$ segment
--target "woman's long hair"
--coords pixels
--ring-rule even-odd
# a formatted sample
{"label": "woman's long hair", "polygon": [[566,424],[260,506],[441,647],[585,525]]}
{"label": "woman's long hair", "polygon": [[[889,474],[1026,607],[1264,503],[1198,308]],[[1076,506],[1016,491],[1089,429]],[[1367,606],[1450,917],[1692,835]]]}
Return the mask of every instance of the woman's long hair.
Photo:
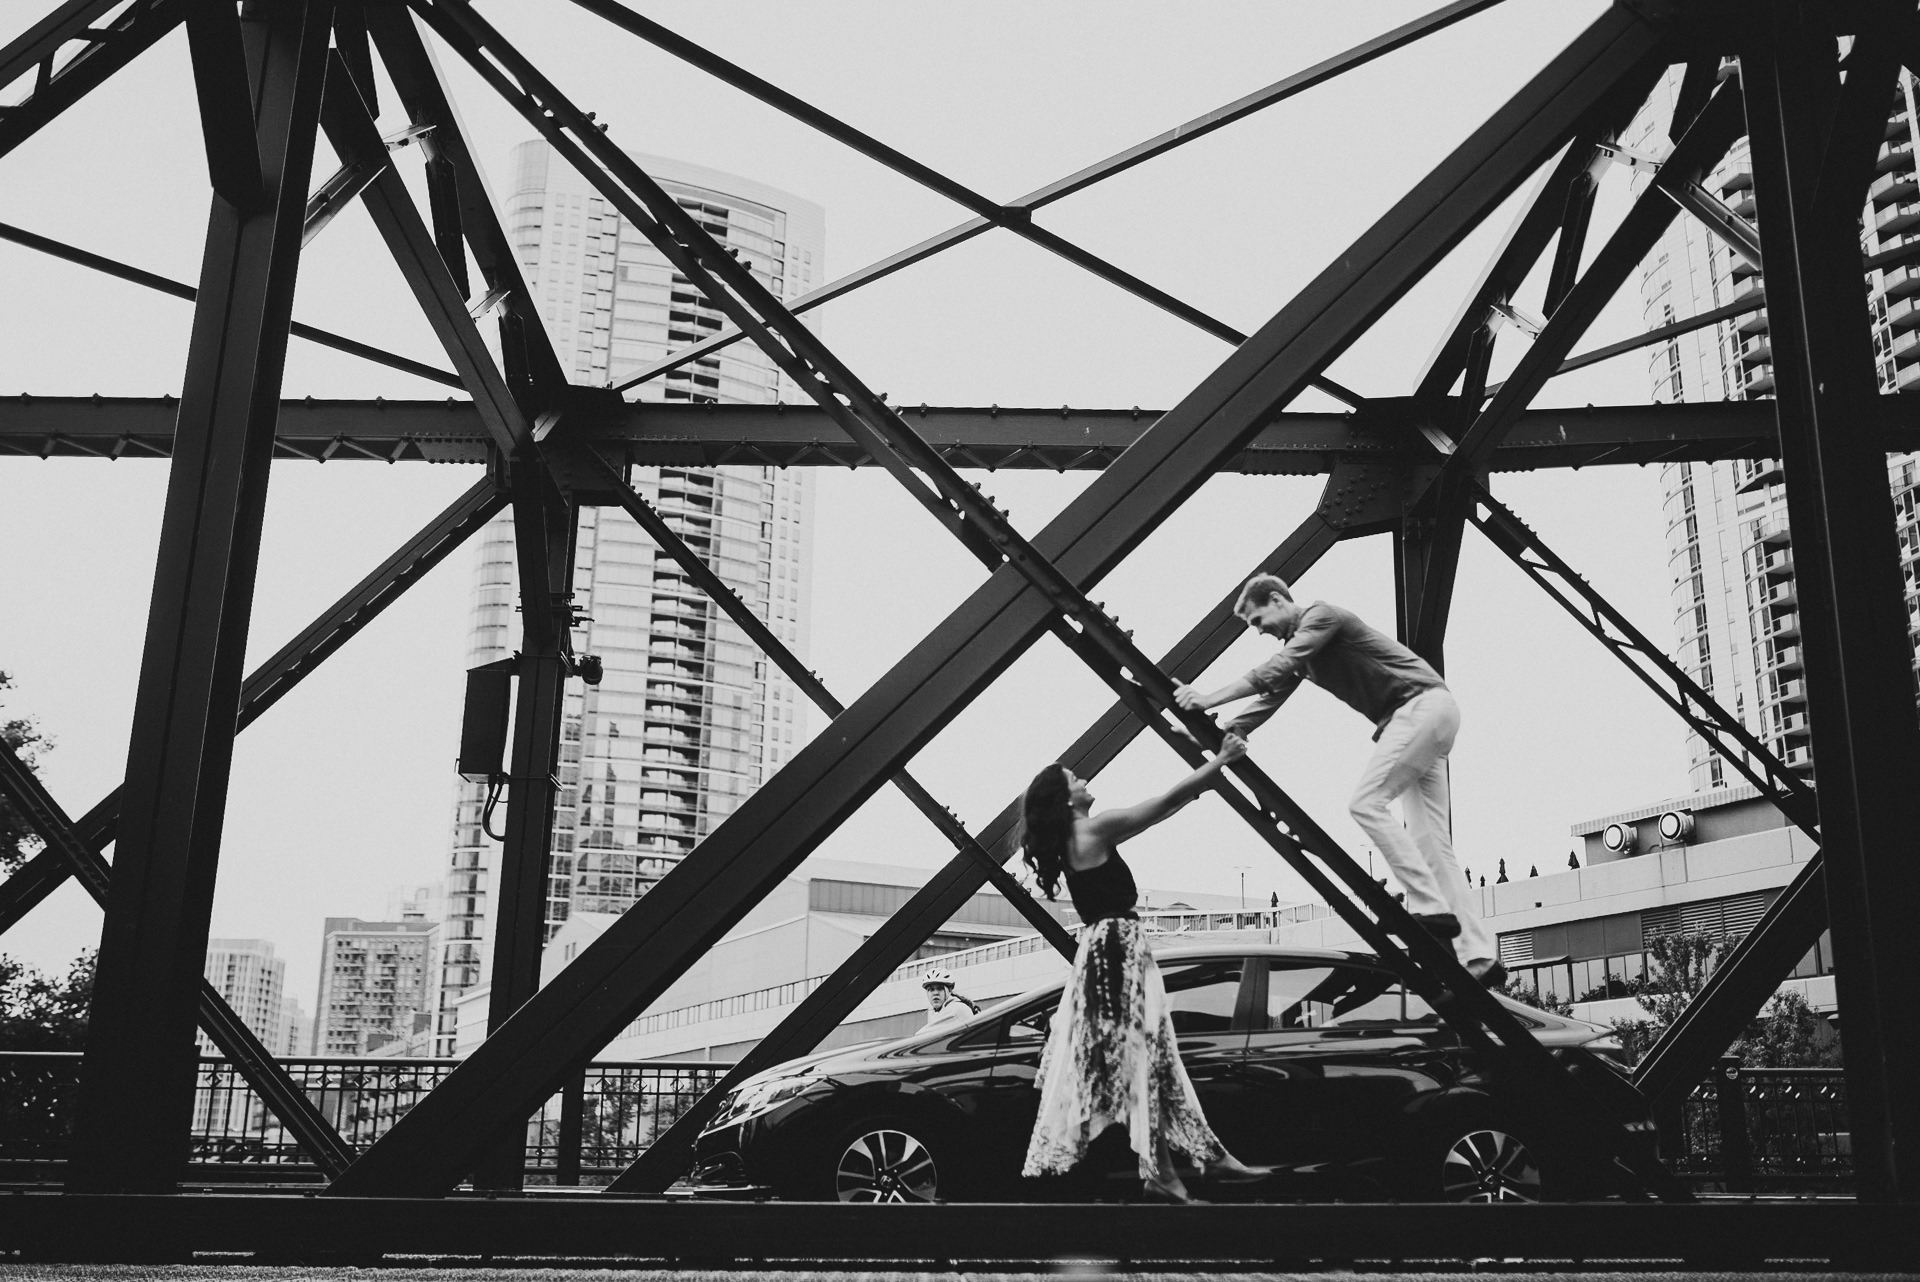
{"label": "woman's long hair", "polygon": [[1068,865],[1067,858],[1074,820],[1067,769],[1058,762],[1041,769],[1029,785],[1023,797],[1023,858],[1035,873],[1038,884],[1049,900],[1056,899],[1060,881]]}

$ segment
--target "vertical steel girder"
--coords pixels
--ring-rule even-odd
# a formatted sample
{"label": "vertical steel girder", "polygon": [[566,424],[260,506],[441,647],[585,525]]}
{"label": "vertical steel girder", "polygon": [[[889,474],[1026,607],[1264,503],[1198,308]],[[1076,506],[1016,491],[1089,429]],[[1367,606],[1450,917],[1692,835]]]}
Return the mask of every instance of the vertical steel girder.
{"label": "vertical steel girder", "polygon": [[[443,199],[446,176],[450,170],[459,204],[458,225],[490,294],[503,294],[500,324],[502,363],[508,382],[527,405],[553,406],[564,397],[567,380],[522,274],[516,252],[499,221],[498,213],[467,143],[465,131],[433,59],[403,6],[380,4],[365,10],[366,24],[397,93],[415,126],[431,127],[419,143],[428,158],[430,186],[436,202]],[[436,241],[451,270],[455,247],[439,239],[444,214],[435,203]],[[456,285],[465,278],[455,273]]]}
{"label": "vertical steel girder", "polygon": [[[1657,1108],[1677,1100],[1705,1075],[1713,1060],[1776,990],[1780,981],[1815,942],[1830,920],[1824,852],[1816,852],[1761,918],[1716,968],[1705,986],[1636,1067],[1635,1081]],[[1878,149],[1888,90],[1904,50],[1910,49],[1916,11],[1892,4],[1866,18],[1846,62],[1847,79],[1827,133],[1827,151],[1821,163],[1817,203],[1831,197],[1839,214],[1849,193],[1866,185]],[[1781,806],[1804,830],[1806,821]],[[1691,84],[1700,64],[1687,73]]]}
{"label": "vertical steel girder", "polygon": [[[262,1101],[327,1176],[336,1176],[351,1161],[352,1151],[330,1124],[210,982],[201,979],[197,1020],[210,1039],[237,1067]],[[4,744],[0,744],[0,794],[4,794],[42,837],[47,847],[35,860],[50,857],[62,863],[66,875],[76,875],[97,904],[105,908],[112,877],[110,866],[80,835],[68,817],[19,758]]]}
{"label": "vertical steel girder", "polygon": [[[0,51],[0,89],[37,65],[38,73],[31,95],[0,113],[0,157],[4,157],[172,30],[186,12],[187,0],[137,0],[102,31],[91,30],[89,24],[119,0],[71,0]],[[55,71],[52,64],[63,46],[71,41],[85,39],[88,46]]]}
{"label": "vertical steel girder", "polygon": [[[570,602],[577,538],[578,505],[559,492],[543,461],[529,451],[513,462],[511,478],[522,619],[522,648],[517,657],[517,684],[506,831],[501,843],[497,901],[494,912],[488,1017],[489,1033],[499,1028],[539,989],[558,782],[557,776],[566,680],[570,672]],[[518,1188],[524,1178],[524,1129],[508,1127],[491,1150],[475,1182],[489,1188]]]}
{"label": "vertical steel girder", "polygon": [[[1918,1046],[1909,1006],[1916,979],[1909,918],[1920,897],[1909,803],[1920,747],[1892,506],[1883,451],[1861,431],[1876,395],[1865,288],[1858,269],[1858,221],[1866,173],[1846,160],[1858,141],[1832,135],[1838,87],[1834,42],[1799,4],[1772,3],[1744,33],[1740,53],[1768,282],[1781,452],[1793,534],[1839,1003],[1844,1016],[1848,1097],[1857,1188],[1862,1201],[1920,1201],[1920,1106],[1908,1082]],[[1868,113],[1864,123],[1876,145],[1884,122]]]}
{"label": "vertical steel girder", "polygon": [[[1458,0],[1412,21],[1007,203],[1004,207],[1014,222],[1026,221],[1041,208],[1336,77],[1487,8],[1499,0]],[[1001,225],[994,219],[983,215],[960,224],[893,255],[817,288],[793,302],[792,311],[800,314]],[[724,331],[650,365],[618,385],[620,391],[631,388],[746,338],[743,330]]]}
{"label": "vertical steel girder", "polygon": [[[394,601],[503,508],[508,500],[483,478],[252,673],[242,686],[236,732],[247,727],[328,657],[375,620]],[[0,935],[62,884],[72,868],[64,859],[44,863],[39,856],[0,885]],[[96,854],[114,839],[123,793],[118,787],[75,824],[80,841]]]}
{"label": "vertical steel girder", "polygon": [[[747,1077],[784,1059],[810,1052],[982,885],[979,862],[957,855],[754,1047],[607,1188],[614,1193],[658,1192],[679,1176],[701,1130],[729,1090]],[[1398,493],[1383,503],[1372,489],[1360,497],[1367,469],[1347,466],[1330,476],[1319,508],[1249,574],[1266,572],[1295,582],[1342,537],[1366,532],[1397,515]],[[1238,594],[1237,585],[1159,661],[1161,669],[1190,682],[1206,670],[1246,630],[1232,608]],[[1127,702],[1116,703],[1058,758],[1082,777],[1094,777],[1146,728]],[[997,867],[1015,855],[1020,814],[1017,798],[985,828],[979,841]]]}
{"label": "vertical steel girder", "polygon": [[330,5],[324,0],[266,6],[244,23],[266,199],[245,212],[214,195],[181,402],[130,746],[115,873],[101,941],[68,1186],[93,1191],[164,1191],[184,1173],[196,1058],[193,1038],[243,671],[242,667],[321,88]]}
{"label": "vertical steel girder", "polygon": [[[812,743],[498,1031],[330,1187],[337,1194],[443,1191],[470,1168],[485,1140],[519,1121],[665,987],[1055,621],[1054,606],[1013,567],[1004,567],[835,722],[835,736]],[[1098,581],[1201,484],[1215,466],[1349,344],[1590,117],[1596,107],[1652,57],[1663,32],[1638,14],[1610,10],[1175,409],[1164,416],[1032,542],[1041,557],[1082,590]]]}

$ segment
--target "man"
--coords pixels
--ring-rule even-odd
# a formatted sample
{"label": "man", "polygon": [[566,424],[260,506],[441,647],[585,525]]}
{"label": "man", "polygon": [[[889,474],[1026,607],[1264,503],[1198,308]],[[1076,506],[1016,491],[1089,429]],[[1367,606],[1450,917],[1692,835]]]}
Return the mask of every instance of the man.
{"label": "man", "polygon": [[[1488,987],[1500,987],[1507,979],[1493,938],[1476,911],[1451,846],[1448,757],[1459,726],[1458,704],[1437,672],[1408,648],[1372,628],[1348,611],[1321,601],[1304,607],[1294,601],[1287,583],[1275,576],[1260,574],[1247,582],[1234,609],[1246,625],[1283,643],[1280,652],[1235,681],[1206,695],[1181,685],[1175,691],[1180,707],[1196,711],[1252,696],[1253,700],[1225,728],[1244,736],[1267,721],[1303,680],[1311,680],[1374,722],[1377,747],[1350,801],[1350,815],[1383,855],[1402,887],[1410,914],[1438,938],[1455,940],[1456,952],[1469,971]],[[1396,824],[1388,806],[1401,797],[1407,825]]]}
{"label": "man", "polygon": [[931,1012],[925,1027],[930,1028],[962,1020],[979,1011],[978,1005],[956,993],[953,974],[945,969],[936,969],[929,972],[922,981]]}

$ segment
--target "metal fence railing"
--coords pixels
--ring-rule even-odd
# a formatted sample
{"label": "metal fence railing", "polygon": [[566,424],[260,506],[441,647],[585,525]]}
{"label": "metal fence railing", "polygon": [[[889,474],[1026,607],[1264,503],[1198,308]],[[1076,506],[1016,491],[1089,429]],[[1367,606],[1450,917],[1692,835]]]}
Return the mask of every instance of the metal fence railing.
{"label": "metal fence railing", "polygon": [[[1672,1115],[1660,1118],[1661,1153],[1675,1173],[1702,1190],[1737,1194],[1851,1193],[1852,1167],[1844,1075],[1834,1069],[1753,1069],[1724,1058]],[[715,1061],[594,1063],[528,1120],[527,1167],[531,1179],[566,1184],[603,1182],[626,1167],[732,1066]],[[203,1179],[275,1181],[316,1181],[318,1172],[228,1060],[204,1056],[200,1062],[191,1133],[191,1168]],[[281,1065],[354,1149],[364,1150],[459,1064],[457,1059],[317,1058],[282,1059]],[[0,1170],[8,1179],[58,1179],[66,1155],[81,1060],[78,1053],[0,1052]]]}
{"label": "metal fence railing", "polygon": [[1854,1189],[1845,1077],[1841,1070],[1818,1068],[1746,1068],[1733,1058],[1723,1058],[1684,1102],[1678,1115],[1660,1119],[1661,1153],[1675,1172],[1702,1190],[1741,1194],[1850,1194]]}
{"label": "metal fence railing", "polygon": [[[636,1063],[594,1063],[528,1120],[527,1169],[532,1178],[563,1183],[597,1182],[620,1172],[732,1067],[719,1061],[652,1061]],[[229,1060],[201,1057],[190,1133],[191,1163],[197,1174],[209,1178],[276,1181],[318,1179],[318,1171]],[[459,1065],[458,1059],[312,1057],[283,1059],[278,1062],[352,1148],[363,1151]],[[0,1052],[0,1167],[12,1178],[57,1178],[67,1152],[82,1057],[72,1052]]]}

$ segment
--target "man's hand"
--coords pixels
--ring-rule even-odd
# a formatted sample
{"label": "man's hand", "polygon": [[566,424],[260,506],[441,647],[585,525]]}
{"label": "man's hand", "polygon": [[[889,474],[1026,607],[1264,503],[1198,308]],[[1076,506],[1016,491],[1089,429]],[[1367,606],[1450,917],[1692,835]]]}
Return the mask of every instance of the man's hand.
{"label": "man's hand", "polygon": [[1229,731],[1224,737],[1222,746],[1216,756],[1222,765],[1231,764],[1245,757],[1247,752],[1247,741],[1241,736]]}
{"label": "man's hand", "polygon": [[1200,694],[1189,685],[1177,684],[1174,688],[1174,700],[1182,710],[1198,712],[1205,710],[1207,706]]}

